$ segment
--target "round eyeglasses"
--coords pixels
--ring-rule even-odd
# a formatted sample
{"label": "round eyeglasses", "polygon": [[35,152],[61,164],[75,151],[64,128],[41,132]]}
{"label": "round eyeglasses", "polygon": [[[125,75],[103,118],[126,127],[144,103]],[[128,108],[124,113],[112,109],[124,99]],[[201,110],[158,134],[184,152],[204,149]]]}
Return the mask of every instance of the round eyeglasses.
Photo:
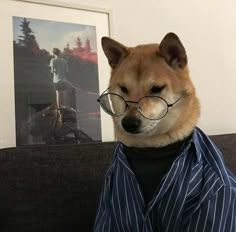
{"label": "round eyeglasses", "polygon": [[140,99],[136,102],[137,101],[127,101],[121,96],[115,93],[103,93],[97,100],[99,103],[102,109],[108,114],[114,117],[118,117],[125,113],[130,104],[136,104],[137,109],[142,116],[150,120],[159,120],[166,116],[170,107],[174,106],[182,97],[178,98],[174,103],[170,104],[164,99],[162,97],[156,96],[145,96]]}

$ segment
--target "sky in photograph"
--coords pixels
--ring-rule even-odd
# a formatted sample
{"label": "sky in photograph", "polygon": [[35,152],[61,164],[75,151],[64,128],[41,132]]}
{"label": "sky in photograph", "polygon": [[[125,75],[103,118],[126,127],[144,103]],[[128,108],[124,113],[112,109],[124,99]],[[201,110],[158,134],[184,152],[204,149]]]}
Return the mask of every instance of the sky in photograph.
{"label": "sky in photograph", "polygon": [[[80,37],[83,46],[88,38],[90,40],[90,44],[92,51],[97,51],[96,38],[96,28],[93,26],[78,24],[69,23],[54,21],[44,20],[38,19],[26,18],[30,23],[30,27],[33,32],[40,47],[40,49],[46,49],[52,55],[52,49],[55,47],[59,48],[62,51],[69,43],[69,47],[72,48],[76,47],[76,37]],[[17,17],[13,16],[13,39],[18,43],[19,36],[22,35],[21,29],[20,25],[24,18],[22,17]]]}

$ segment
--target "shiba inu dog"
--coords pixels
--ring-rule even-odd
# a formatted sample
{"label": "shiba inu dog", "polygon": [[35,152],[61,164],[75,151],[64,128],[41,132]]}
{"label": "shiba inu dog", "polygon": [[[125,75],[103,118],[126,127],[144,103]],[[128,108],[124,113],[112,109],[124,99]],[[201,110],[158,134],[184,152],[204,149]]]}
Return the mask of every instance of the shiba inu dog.
{"label": "shiba inu dog", "polygon": [[[115,130],[115,135],[118,140],[129,146],[148,147],[155,147],[168,145],[189,135],[196,124],[199,114],[199,103],[192,83],[189,77],[189,71],[187,65],[187,57],[185,49],[177,36],[173,33],[170,33],[165,36],[160,45],[156,44],[141,45],[134,48],[127,47],[109,38],[103,38],[102,41],[103,48],[112,69],[109,92],[115,93],[130,101],[125,112],[119,117],[113,117]],[[162,98],[169,104],[176,102],[173,106],[169,107],[163,101],[158,102],[158,99],[145,100],[137,107],[142,107],[147,116],[154,114],[159,120],[151,120],[140,113],[136,106],[132,102],[137,102],[145,96],[158,96]],[[164,108],[161,104],[165,104],[164,113],[168,110],[168,114],[163,117],[162,112],[158,110]],[[114,107],[118,105],[117,98],[113,98]]]}
{"label": "shiba inu dog", "polygon": [[99,96],[98,101],[105,112],[112,116],[114,124],[115,135],[118,141],[114,151],[112,163],[105,176],[105,181],[101,195],[94,227],[94,232],[178,232],[182,231],[189,232],[225,232],[236,232],[236,181],[234,176],[225,166],[220,152],[214,144],[196,125],[200,112],[199,102],[189,74],[186,51],[177,35],[173,33],[168,33],[159,44],[151,44],[128,47],[110,38],[102,37],[102,47],[112,69],[109,88]]}

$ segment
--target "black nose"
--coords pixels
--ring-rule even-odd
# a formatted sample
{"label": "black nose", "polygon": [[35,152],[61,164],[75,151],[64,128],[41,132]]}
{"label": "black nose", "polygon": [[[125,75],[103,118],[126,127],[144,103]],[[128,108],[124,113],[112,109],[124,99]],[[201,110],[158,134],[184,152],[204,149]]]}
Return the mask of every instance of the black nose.
{"label": "black nose", "polygon": [[128,116],[124,117],[122,121],[122,125],[125,130],[126,131],[130,133],[136,134],[140,132],[139,129],[140,129],[141,121],[141,120],[133,116]]}

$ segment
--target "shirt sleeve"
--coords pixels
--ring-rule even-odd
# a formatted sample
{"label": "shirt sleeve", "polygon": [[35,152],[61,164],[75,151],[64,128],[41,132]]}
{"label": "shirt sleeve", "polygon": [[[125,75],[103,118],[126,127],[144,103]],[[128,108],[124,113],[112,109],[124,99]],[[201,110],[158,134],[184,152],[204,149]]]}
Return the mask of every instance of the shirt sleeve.
{"label": "shirt sleeve", "polygon": [[105,211],[104,192],[104,188],[103,191],[101,193],[99,203],[97,209],[95,221],[94,226],[94,230],[93,230],[94,232],[99,231],[100,225],[102,222],[102,215],[103,215]]}
{"label": "shirt sleeve", "polygon": [[99,203],[97,208],[96,217],[94,225],[93,232],[99,232],[103,231],[110,232],[112,231],[111,228],[112,227],[111,222],[111,215],[107,212],[109,212],[108,205],[107,196],[109,189],[109,181],[110,177],[106,177],[108,178],[105,178],[105,182],[101,193]]}
{"label": "shirt sleeve", "polygon": [[192,216],[185,225],[182,231],[183,232],[235,232],[236,230],[236,190],[231,187],[222,187],[217,193],[206,202],[204,202],[201,206]]}
{"label": "shirt sleeve", "polygon": [[50,66],[52,74],[54,71],[53,59],[51,59],[50,62],[49,66]]}

